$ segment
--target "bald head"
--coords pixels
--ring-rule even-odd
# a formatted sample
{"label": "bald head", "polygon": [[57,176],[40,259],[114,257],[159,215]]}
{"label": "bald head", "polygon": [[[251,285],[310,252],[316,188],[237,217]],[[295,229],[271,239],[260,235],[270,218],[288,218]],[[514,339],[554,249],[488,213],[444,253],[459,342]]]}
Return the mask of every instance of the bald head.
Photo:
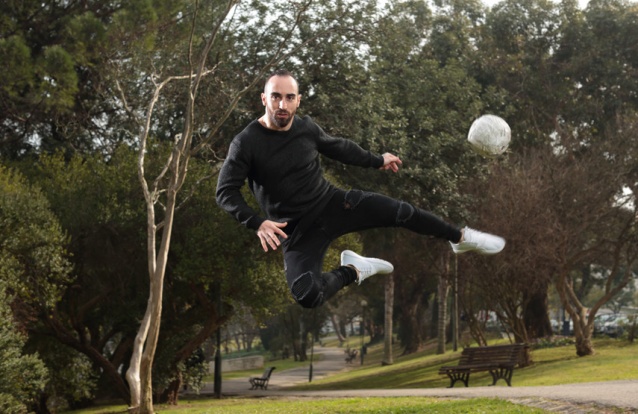
{"label": "bald head", "polygon": [[291,77],[298,86],[297,81],[293,74],[289,71],[285,69],[278,69],[270,74],[267,78],[264,87],[264,91],[273,77]]}

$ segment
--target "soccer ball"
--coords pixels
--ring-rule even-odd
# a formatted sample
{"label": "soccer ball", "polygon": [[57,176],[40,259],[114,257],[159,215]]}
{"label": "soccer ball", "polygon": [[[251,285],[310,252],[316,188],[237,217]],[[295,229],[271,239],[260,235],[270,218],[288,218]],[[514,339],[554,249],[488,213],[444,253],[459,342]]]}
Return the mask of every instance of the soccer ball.
{"label": "soccer ball", "polygon": [[488,157],[494,157],[505,152],[509,145],[511,137],[511,129],[505,120],[495,115],[483,115],[475,120],[472,124],[468,133],[468,140],[474,150],[481,155]]}

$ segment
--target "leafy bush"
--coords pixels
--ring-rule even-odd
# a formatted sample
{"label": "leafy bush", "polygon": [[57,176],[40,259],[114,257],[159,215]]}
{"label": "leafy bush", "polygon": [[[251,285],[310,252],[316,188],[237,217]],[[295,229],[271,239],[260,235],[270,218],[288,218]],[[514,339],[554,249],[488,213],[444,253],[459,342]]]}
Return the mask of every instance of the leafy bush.
{"label": "leafy bush", "polygon": [[23,354],[23,348],[26,338],[14,328],[13,318],[8,303],[5,284],[0,280],[0,379],[0,413],[20,413],[27,412],[27,408],[34,402],[40,392],[44,389],[47,379],[47,370],[37,354]]}
{"label": "leafy bush", "polygon": [[558,336],[549,336],[547,337],[539,338],[534,341],[530,344],[532,349],[554,348],[559,347],[574,345],[576,343],[572,337]]}

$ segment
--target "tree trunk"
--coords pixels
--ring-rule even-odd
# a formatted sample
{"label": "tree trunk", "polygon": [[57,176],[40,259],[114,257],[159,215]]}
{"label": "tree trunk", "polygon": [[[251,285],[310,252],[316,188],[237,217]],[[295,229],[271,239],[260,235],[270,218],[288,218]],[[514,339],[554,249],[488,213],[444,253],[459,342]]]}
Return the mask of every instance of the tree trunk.
{"label": "tree trunk", "polygon": [[526,333],[529,339],[535,339],[553,335],[553,332],[549,318],[547,290],[547,286],[542,286],[532,292],[529,292],[523,312],[523,319]]}
{"label": "tree trunk", "polygon": [[394,295],[394,275],[389,275],[386,280],[385,295],[385,310],[384,333],[384,356],[382,361],[382,365],[392,365],[393,363],[392,335],[393,331],[393,317]]}
{"label": "tree trunk", "polygon": [[149,301],[151,309],[149,327],[147,338],[141,360],[140,371],[140,399],[139,414],[150,414],[154,413],[152,384],[152,365],[155,353],[159,335],[162,306],[161,302],[162,288],[156,279]]}
{"label": "tree trunk", "polygon": [[300,317],[300,324],[299,328],[300,334],[300,361],[304,361],[308,360],[308,350],[309,328],[308,324],[304,323]]}
{"label": "tree trunk", "polygon": [[217,303],[210,301],[207,297],[202,287],[198,285],[191,285],[191,289],[193,293],[199,300],[201,305],[207,309],[207,319],[202,322],[202,326],[198,333],[194,336],[183,346],[175,352],[173,361],[174,371],[178,377],[169,386],[162,394],[162,400],[172,405],[177,405],[179,398],[179,392],[184,382],[181,373],[177,367],[181,363],[187,360],[206,340],[212,336],[215,331],[227,321],[232,316],[232,312],[227,310],[222,318],[219,312]]}
{"label": "tree trunk", "polygon": [[337,321],[336,315],[333,313],[331,313],[330,317],[332,325],[340,345],[341,346],[345,342],[345,338],[342,333],[342,328],[338,322]]}
{"label": "tree trunk", "polygon": [[[154,200],[146,190],[145,193],[147,208],[147,258],[150,278],[149,295],[146,312],[135,341],[134,350],[129,369],[126,374],[131,390],[131,402],[130,411],[141,414],[149,414],[154,412],[152,386],[152,366],[159,336],[161,321],[162,304],[164,280],[171,238],[177,191],[181,178],[179,172],[179,150],[173,149],[174,157],[169,167],[172,173],[166,194],[166,208],[163,222],[162,241],[156,251],[156,234],[157,230]],[[143,174],[143,153],[141,153],[139,174],[144,189],[148,190]]]}
{"label": "tree trunk", "polygon": [[592,341],[593,330],[591,325],[587,323],[587,314],[586,309],[577,299],[572,286],[569,272],[565,272],[556,279],[556,288],[564,308],[569,314],[573,322],[574,328],[574,333],[576,344],[576,354],[579,356],[593,355],[595,352]]}
{"label": "tree trunk", "polygon": [[183,384],[183,378],[181,373],[176,367],[175,369],[177,373],[177,377],[169,384],[162,394],[161,400],[166,402],[166,404],[171,405],[177,405],[179,397],[179,394]]}
{"label": "tree trunk", "polygon": [[[114,384],[115,390],[124,401],[128,401],[130,398],[129,390],[123,380],[118,370],[118,365],[114,365],[113,361],[109,361],[102,353],[101,350],[91,345],[89,340],[85,337],[78,338],[67,330],[65,326],[55,316],[47,319],[46,323],[57,340],[66,345],[87,356],[95,365],[99,366],[103,372]],[[117,361],[117,358],[112,359]]]}
{"label": "tree trunk", "polygon": [[421,324],[420,307],[418,303],[413,303],[403,308],[403,318],[402,318],[405,330],[411,333],[406,339],[403,355],[407,355],[421,350],[423,343],[423,336]]}
{"label": "tree trunk", "polygon": [[446,276],[444,275],[439,276],[438,291],[438,310],[437,333],[437,354],[444,354],[446,349],[446,333],[447,311],[447,301],[449,289],[449,285]]}
{"label": "tree trunk", "polygon": [[144,316],[134,342],[132,355],[129,368],[126,373],[126,379],[129,385],[131,402],[130,400],[129,412],[137,413],[141,403],[141,385],[140,376],[141,358],[150,323],[150,307],[147,306],[147,309]]}
{"label": "tree trunk", "polygon": [[[160,333],[164,280],[170,244],[173,223],[176,194],[176,185],[175,181],[179,181],[178,166],[174,164],[173,168],[176,174],[169,185],[169,190],[167,196],[167,204],[161,243],[155,260],[151,259],[156,263],[151,274],[151,290],[148,305],[150,309],[150,317],[148,333],[141,361],[140,377],[141,393],[139,414],[149,414],[154,412],[153,403],[152,380],[152,366]],[[154,224],[151,230],[155,230]]]}
{"label": "tree trunk", "polygon": [[584,336],[576,337],[576,352],[578,356],[583,356],[594,355],[595,352],[591,338],[591,336],[587,336],[583,335]]}

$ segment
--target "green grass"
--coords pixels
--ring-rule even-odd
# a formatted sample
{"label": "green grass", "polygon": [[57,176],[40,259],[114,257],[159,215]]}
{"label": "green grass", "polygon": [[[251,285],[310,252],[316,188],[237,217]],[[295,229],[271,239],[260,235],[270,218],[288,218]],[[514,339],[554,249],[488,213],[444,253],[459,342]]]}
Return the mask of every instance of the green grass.
{"label": "green grass", "polygon": [[[427,411],[433,413],[541,413],[547,412],[494,399],[455,400],[431,398],[353,398],[312,400],[304,398],[256,399],[251,398],[217,399],[201,397],[182,399],[177,407],[156,406],[157,411],[163,413],[337,413],[418,413]],[[638,353],[638,344],[616,339],[595,339],[594,344],[596,355],[577,358],[574,345],[532,350],[532,366],[514,370],[512,386],[535,386],[638,378],[638,366],[635,362],[635,357]],[[438,374],[439,366],[456,364],[462,350],[436,356],[432,342],[425,351],[405,356],[400,356],[400,349],[395,349],[394,364],[389,366],[381,366],[383,350],[381,345],[368,347],[363,366],[354,364],[349,371],[336,374],[321,380],[315,380],[310,384],[295,386],[295,390],[335,390],[385,388],[425,388],[446,387],[450,384],[448,378]],[[126,413],[126,406],[107,406],[99,409],[77,411],[78,414]],[[489,374],[471,374],[470,387],[486,386],[492,382]],[[272,361],[279,371],[310,362],[296,363],[292,361]],[[232,374],[245,378],[262,370]],[[497,386],[506,386],[502,379]],[[230,377],[225,373],[223,378]]]}
{"label": "green grass", "polygon": [[[302,399],[262,399],[182,400],[177,407],[155,406],[156,412],[164,414],[224,414],[228,413],[237,414],[284,414],[369,413],[417,414],[425,412],[443,414],[455,414],[462,413],[473,414],[492,413],[509,414],[516,413],[525,414],[548,413],[544,410],[518,405],[502,400],[486,398],[479,398],[471,400],[397,397],[399,398],[353,398],[310,400]],[[105,409],[83,410],[81,414],[102,414],[125,413],[127,408],[123,406]]]}
{"label": "green grass", "polygon": [[[515,370],[512,381],[512,386],[535,386],[638,378],[638,366],[635,362],[635,357],[638,353],[638,343],[631,344],[627,341],[612,339],[598,339],[593,342],[597,354],[585,357],[576,357],[574,345],[532,350],[533,365]],[[395,355],[395,363],[390,366],[381,366],[382,346],[368,347],[369,352],[364,359],[364,366],[355,368],[345,373],[340,373],[312,383],[293,387],[297,390],[367,389],[378,388],[390,389],[397,388],[434,388],[447,387],[450,381],[447,377],[438,374],[438,369],[444,365],[456,365],[462,349],[437,356],[433,349],[406,356]],[[473,373],[469,382],[470,387],[484,386],[492,383],[490,373]],[[505,382],[501,380],[497,386],[506,386]]]}
{"label": "green grass", "polygon": [[599,339],[594,342],[596,351],[595,355],[584,357],[577,357],[573,346],[535,350],[532,354],[534,362],[532,366],[517,370],[514,372],[515,385],[526,386],[552,385],[598,381],[608,381],[638,378],[638,366],[635,362],[635,356],[638,352],[638,343],[632,344],[625,340],[607,339]]}

